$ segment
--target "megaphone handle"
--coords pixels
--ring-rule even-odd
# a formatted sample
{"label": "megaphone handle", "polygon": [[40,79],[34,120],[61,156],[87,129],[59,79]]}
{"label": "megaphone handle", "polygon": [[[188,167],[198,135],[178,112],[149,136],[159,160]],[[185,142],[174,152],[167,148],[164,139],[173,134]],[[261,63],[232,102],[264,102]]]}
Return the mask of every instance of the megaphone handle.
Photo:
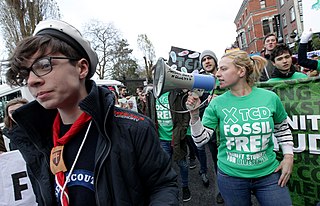
{"label": "megaphone handle", "polygon": [[201,103],[201,104],[196,107],[190,106],[191,105],[186,105],[187,109],[188,109],[187,112],[189,112],[193,110],[197,109],[201,107],[206,103],[207,99],[206,100]]}
{"label": "megaphone handle", "polygon": [[[195,109],[195,105],[190,105],[186,104],[186,108],[190,111],[194,110]],[[199,98],[199,95],[197,91],[191,91],[191,96],[196,97],[194,98]]]}

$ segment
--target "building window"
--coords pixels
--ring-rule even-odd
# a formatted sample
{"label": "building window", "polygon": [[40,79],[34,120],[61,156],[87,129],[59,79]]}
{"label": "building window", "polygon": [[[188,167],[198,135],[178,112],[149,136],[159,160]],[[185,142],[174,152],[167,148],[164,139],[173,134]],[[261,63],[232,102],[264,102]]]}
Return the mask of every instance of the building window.
{"label": "building window", "polygon": [[264,36],[270,33],[271,32],[270,28],[269,21],[270,20],[266,19],[262,21],[263,28],[263,32]]}
{"label": "building window", "polygon": [[302,1],[298,1],[298,9],[301,23],[302,21],[303,23],[303,14]]}
{"label": "building window", "polygon": [[283,6],[284,4],[284,0],[280,0],[280,6]]}
{"label": "building window", "polygon": [[282,16],[283,27],[286,27],[287,25],[286,17],[284,13]]}
{"label": "building window", "polygon": [[272,32],[276,32],[278,29],[277,28],[276,17],[273,17],[272,20]]}
{"label": "building window", "polygon": [[260,0],[260,6],[261,8],[265,8],[266,7],[266,3],[265,0]]}
{"label": "building window", "polygon": [[242,32],[240,35],[241,44],[241,48],[246,48],[247,46],[247,42],[245,32]]}
{"label": "building window", "polygon": [[290,17],[291,23],[293,20],[294,22],[296,18],[295,15],[294,7],[291,7],[289,11],[290,13]]}

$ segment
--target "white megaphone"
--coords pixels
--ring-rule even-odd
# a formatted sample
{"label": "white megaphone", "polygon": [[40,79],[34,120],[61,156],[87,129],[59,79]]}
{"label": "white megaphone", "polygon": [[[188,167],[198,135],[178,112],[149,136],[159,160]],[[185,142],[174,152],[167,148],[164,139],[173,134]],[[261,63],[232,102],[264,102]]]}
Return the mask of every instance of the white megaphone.
{"label": "white megaphone", "polygon": [[159,98],[162,94],[168,91],[178,89],[186,89],[190,90],[195,89],[203,89],[207,91],[214,89],[215,85],[215,78],[211,75],[205,75],[194,73],[185,73],[175,70],[171,68],[165,63],[163,58],[159,58],[155,66],[154,76],[153,89],[155,98]]}

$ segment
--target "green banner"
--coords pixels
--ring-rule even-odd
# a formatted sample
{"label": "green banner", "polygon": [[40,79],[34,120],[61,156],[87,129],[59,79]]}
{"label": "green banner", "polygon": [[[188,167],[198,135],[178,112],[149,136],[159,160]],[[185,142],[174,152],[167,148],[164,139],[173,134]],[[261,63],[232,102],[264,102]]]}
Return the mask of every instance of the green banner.
{"label": "green banner", "polygon": [[[320,200],[320,133],[319,128],[320,124],[320,77],[312,78],[286,81],[269,83],[262,82],[257,84],[257,86],[271,90],[278,94],[288,114],[288,121],[293,135],[294,143],[294,154],[295,152],[293,172],[290,180],[288,183],[288,187],[290,191],[294,206],[309,206],[316,205]],[[282,154],[278,154],[279,160],[282,159]],[[276,143],[275,149],[279,149],[279,147]]]}

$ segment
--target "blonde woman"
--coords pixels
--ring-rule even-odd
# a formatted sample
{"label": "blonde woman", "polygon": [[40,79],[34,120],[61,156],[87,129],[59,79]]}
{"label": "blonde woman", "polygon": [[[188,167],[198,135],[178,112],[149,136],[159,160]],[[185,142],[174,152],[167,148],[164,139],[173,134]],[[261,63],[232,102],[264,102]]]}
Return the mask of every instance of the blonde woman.
{"label": "blonde woman", "polygon": [[[250,57],[245,51],[235,51],[224,55],[219,63],[219,68],[216,75],[220,83],[220,88],[229,88],[228,91],[212,100],[206,109],[202,119],[199,118],[199,110],[196,109],[190,112],[191,116],[190,125],[193,139],[199,147],[209,141],[214,131],[218,128],[220,139],[220,144],[218,148],[218,186],[227,206],[244,206],[251,205],[251,194],[254,194],[261,205],[292,205],[291,199],[286,184],[289,180],[293,165],[293,138],[287,122],[287,114],[278,96],[273,92],[260,88],[254,87],[254,82],[259,79],[261,70],[265,67],[266,61],[263,57],[257,56]],[[274,146],[272,134],[274,134],[282,149],[285,158],[280,162],[277,161],[275,152],[273,150]],[[187,104],[195,108],[200,102],[199,98],[191,95],[188,98]]]}

